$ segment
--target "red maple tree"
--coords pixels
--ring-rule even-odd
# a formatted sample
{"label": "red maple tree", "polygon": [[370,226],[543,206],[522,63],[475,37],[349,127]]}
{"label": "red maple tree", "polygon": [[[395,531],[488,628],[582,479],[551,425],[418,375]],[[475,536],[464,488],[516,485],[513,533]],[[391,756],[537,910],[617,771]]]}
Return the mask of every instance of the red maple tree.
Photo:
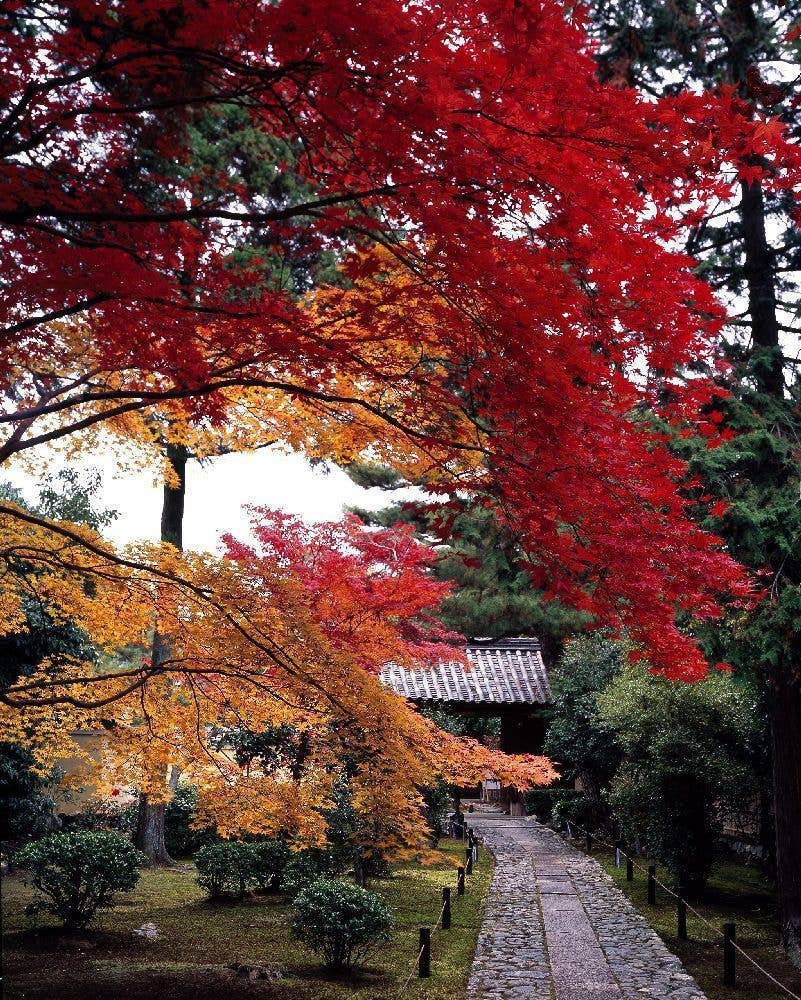
{"label": "red maple tree", "polygon": [[[4,268],[0,297],[6,436],[0,458],[165,400],[179,401],[191,418],[224,422],[231,386],[265,387],[353,421],[361,411],[430,456],[440,490],[481,488],[520,527],[543,581],[604,620],[627,624],[663,670],[697,676],[704,660],[674,624],[677,608],[699,618],[717,615],[721,596],[745,597],[748,583],[714,538],[692,526],[680,488],[684,470],[636,413],[643,407],[685,416],[705,393],[697,381],[688,395],[677,375],[685,365],[710,359],[722,311],[673,241],[682,226],[713,198],[727,197],[740,172],[787,188],[799,182],[799,156],[777,123],[750,118],[733,94],[690,95],[659,102],[599,83],[580,17],[552,0],[446,0],[424,4],[237,0],[153,0],[117,7],[91,0],[59,4],[13,0],[3,10],[0,221]],[[187,175],[192,124],[231,105],[244,111],[253,126],[294,148],[307,199],[269,202],[242,183],[227,183],[224,166],[208,189]],[[328,293],[325,313],[257,281],[258,259],[238,264],[231,251],[243,245],[279,246],[302,220],[308,239],[350,256],[343,268],[355,286]],[[383,280],[390,258],[406,283]]]}

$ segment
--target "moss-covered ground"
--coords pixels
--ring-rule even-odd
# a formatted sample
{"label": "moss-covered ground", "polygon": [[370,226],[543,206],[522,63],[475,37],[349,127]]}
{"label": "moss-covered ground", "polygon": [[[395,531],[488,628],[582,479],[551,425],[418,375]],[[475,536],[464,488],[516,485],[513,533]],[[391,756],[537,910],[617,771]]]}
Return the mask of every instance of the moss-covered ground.
{"label": "moss-covered ground", "polygon": [[[102,913],[85,932],[67,935],[42,917],[34,930],[23,913],[33,894],[17,875],[3,879],[4,996],[11,1000],[198,1000],[222,996],[232,1000],[255,996],[270,1000],[386,1000],[397,996],[417,954],[419,926],[433,925],[440,911],[442,886],[453,887],[453,928],[435,933],[432,944],[432,977],[421,981],[414,973],[405,995],[413,1000],[460,1000],[464,995],[491,874],[492,857],[481,849],[477,869],[468,879],[464,897],[456,897],[456,866],[464,858],[463,842],[445,840],[440,845],[447,857],[431,867],[411,861],[396,865],[390,878],[371,880],[370,888],[385,897],[396,918],[392,943],[372,953],[360,974],[352,976],[327,976],[315,958],[290,936],[291,904],[285,897],[255,895],[238,904],[211,904],[197,885],[193,866],[188,863],[171,870],[144,871],[138,887]],[[230,962],[258,966],[280,973],[279,979],[250,981],[228,967]],[[157,939],[144,939],[131,932],[148,921],[160,929]]]}
{"label": "moss-covered ground", "polygon": [[[626,882],[625,868],[615,869],[613,854],[593,851],[595,857],[683,963],[710,1000],[777,1000],[788,997],[740,956],[736,958],[736,987],[722,985],[722,955],[721,936],[691,913],[687,915],[688,941],[678,940],[675,900],[657,886],[656,906],[647,903],[647,882],[643,871],[635,869],[634,882]],[[801,995],[801,973],[790,964],[780,947],[775,890],[756,865],[728,861],[717,864],[713,871],[703,900],[692,903],[693,907],[717,929],[725,922],[735,922],[737,943],[763,967],[797,994]],[[657,877],[667,885],[671,884],[664,871],[657,868]]]}

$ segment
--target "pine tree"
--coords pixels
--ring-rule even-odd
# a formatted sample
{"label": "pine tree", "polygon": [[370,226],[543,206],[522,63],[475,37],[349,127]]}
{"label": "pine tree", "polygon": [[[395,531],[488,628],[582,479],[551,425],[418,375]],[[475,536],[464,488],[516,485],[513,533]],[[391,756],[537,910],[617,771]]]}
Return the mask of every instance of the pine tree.
{"label": "pine tree", "polygon": [[[702,475],[709,492],[730,504],[728,512],[708,523],[724,537],[733,556],[762,575],[767,592],[754,613],[733,612],[732,628],[720,630],[715,642],[738,669],[757,673],[763,680],[771,732],[778,888],[783,940],[792,958],[801,964],[801,617],[801,574],[798,469],[801,428],[797,363],[783,352],[783,343],[795,334],[800,305],[801,239],[792,196],[770,193],[759,180],[742,179],[740,204],[727,206],[698,223],[687,249],[699,259],[699,270],[731,304],[733,313],[727,352],[734,367],[725,384],[734,394],[710,410],[711,421],[738,434],[710,452],[702,442],[684,442],[681,449],[692,455],[692,470]],[[599,61],[601,79],[645,88],[658,95],[696,82],[704,86],[731,86],[746,107],[780,116],[795,137],[801,136],[801,108],[796,89],[801,34],[791,5],[745,0],[702,5],[688,0],[675,4],[654,0],[598,0],[595,5],[596,24],[602,44]]]}
{"label": "pine tree", "polygon": [[[433,502],[394,504],[376,513],[357,509],[363,520],[387,526],[398,522],[411,523],[420,538],[436,545],[440,557],[434,568],[437,577],[454,584],[454,590],[442,603],[439,615],[446,627],[460,633],[469,639],[486,638],[498,639],[524,635],[539,637],[548,664],[555,662],[565,637],[581,630],[586,623],[586,617],[556,600],[549,600],[533,583],[528,560],[512,527],[503,523],[493,511],[477,502],[437,503]],[[389,490],[403,484],[388,470],[365,469],[349,470],[352,476],[364,485],[381,485]]]}

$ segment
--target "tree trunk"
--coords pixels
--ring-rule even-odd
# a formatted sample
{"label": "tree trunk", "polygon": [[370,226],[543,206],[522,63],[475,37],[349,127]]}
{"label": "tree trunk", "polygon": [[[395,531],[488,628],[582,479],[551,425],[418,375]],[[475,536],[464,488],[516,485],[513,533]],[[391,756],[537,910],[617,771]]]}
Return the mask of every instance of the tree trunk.
{"label": "tree trunk", "polygon": [[[172,544],[181,551],[183,545],[183,522],[186,482],[187,448],[180,444],[167,444],[166,455],[175,476],[175,482],[164,484],[161,520],[161,541]],[[171,865],[173,861],[167,850],[165,840],[166,800],[154,801],[144,792],[139,800],[135,846],[144,853],[150,866]],[[153,639],[152,660],[153,664],[164,661],[169,644],[157,632]],[[174,768],[170,778],[171,789],[177,779],[178,771]],[[167,786],[167,773],[163,779]]]}
{"label": "tree trunk", "polygon": [[161,519],[161,541],[172,544],[179,550],[183,550],[183,525],[186,485],[186,470],[188,455],[186,446],[182,444],[167,444],[166,449],[166,456],[175,476],[175,483],[165,482],[163,489],[163,499]]}
{"label": "tree trunk", "polygon": [[140,797],[139,803],[135,844],[146,856],[148,864],[152,866],[171,865],[173,862],[167,850],[165,840],[165,824],[166,804],[164,800],[158,802],[150,801],[148,795],[143,793]]}
{"label": "tree trunk", "polygon": [[760,356],[759,374],[762,392],[782,398],[784,391],[784,372],[779,340],[779,327],[776,304],[775,279],[773,269],[773,256],[767,241],[765,226],[765,210],[763,190],[760,183],[742,183],[741,188],[741,199],[740,210],[744,255],[744,272],[747,282],[754,352]]}
{"label": "tree trunk", "polygon": [[793,963],[801,967],[801,685],[797,676],[779,668],[771,679],[768,706],[771,730],[773,766],[774,810],[776,834],[776,867],[780,923],[783,943]]}
{"label": "tree trunk", "polygon": [[[768,680],[767,708],[770,722],[773,775],[773,801],[776,841],[776,872],[780,923],[783,943],[792,961],[801,966],[801,688],[797,671],[788,663],[773,668]],[[754,351],[759,363],[758,373],[761,391],[781,398],[784,393],[784,376],[776,304],[775,280],[772,257],[766,236],[763,192],[760,183],[742,184],[741,217]]]}

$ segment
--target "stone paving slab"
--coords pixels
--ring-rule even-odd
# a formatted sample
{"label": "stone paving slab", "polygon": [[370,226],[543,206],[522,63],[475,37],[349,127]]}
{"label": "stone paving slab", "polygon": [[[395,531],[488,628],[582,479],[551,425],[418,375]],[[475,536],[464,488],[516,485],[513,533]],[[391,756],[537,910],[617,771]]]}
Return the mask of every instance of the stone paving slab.
{"label": "stone paving slab", "polygon": [[468,1000],[707,1000],[693,979],[595,861],[580,852],[553,831],[528,818],[478,813],[469,815],[469,823],[497,859],[468,988]]}

